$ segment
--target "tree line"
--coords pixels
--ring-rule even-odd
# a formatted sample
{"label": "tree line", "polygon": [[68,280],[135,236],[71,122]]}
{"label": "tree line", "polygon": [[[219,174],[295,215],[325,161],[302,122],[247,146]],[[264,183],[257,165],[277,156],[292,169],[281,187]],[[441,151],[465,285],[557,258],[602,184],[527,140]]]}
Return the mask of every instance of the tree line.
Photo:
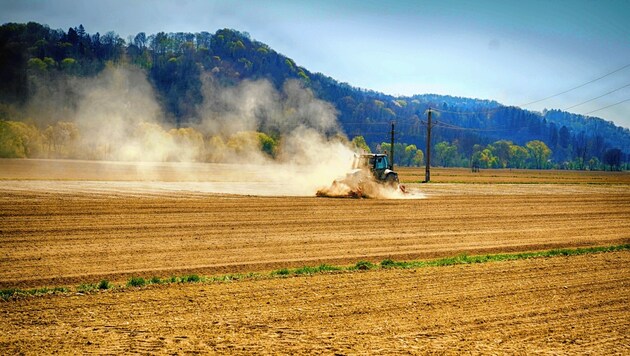
{"label": "tree line", "polygon": [[240,159],[247,159],[259,154],[258,158],[274,159],[278,153],[280,138],[270,136],[262,132],[250,131],[237,132],[227,137],[220,135],[208,135],[192,127],[168,129],[155,123],[141,122],[135,128],[123,141],[97,144],[90,135],[85,135],[76,123],[62,121],[51,124],[42,130],[34,125],[21,122],[0,120],[0,158],[51,158],[101,160],[130,160],[220,162],[231,163]]}
{"label": "tree line", "polygon": [[[544,142],[537,140],[529,141],[523,147],[507,140],[500,140],[486,145],[474,145],[472,155],[467,155],[461,150],[457,141],[453,143],[442,141],[432,145],[432,166],[443,167],[466,167],[484,169],[509,168],[522,169],[555,169],[621,170],[630,169],[630,164],[622,160],[622,151],[615,148],[607,150],[602,161],[592,157],[588,162],[577,161],[560,163],[551,161],[552,151]],[[425,165],[425,153],[414,144],[400,143],[394,143],[394,163],[399,166],[418,167]],[[355,136],[352,141],[355,146],[365,152],[369,153],[373,152],[384,153],[391,152],[391,143],[385,142],[376,145],[372,151],[362,136]]]}
{"label": "tree line", "polygon": [[[343,130],[349,137],[362,136],[368,146],[375,148],[387,139],[386,125],[396,121],[400,139],[422,152],[426,151],[424,120],[428,109],[436,110],[436,120],[444,124],[433,131],[434,142],[442,144],[436,151],[445,150],[449,165],[454,145],[460,166],[464,160],[471,162],[479,155],[480,165],[496,166],[486,149],[502,139],[526,150],[529,142],[541,141],[552,151],[545,165],[559,168],[584,169],[606,166],[605,162],[619,158],[621,167],[630,161],[630,131],[599,118],[583,116],[557,110],[534,112],[515,107],[506,107],[495,101],[429,94],[399,97],[354,87],[319,73],[313,73],[263,43],[252,39],[249,34],[230,29],[221,29],[215,32],[146,34],[142,32],[124,39],[114,32],[91,34],[81,25],[63,30],[32,22],[26,24],[7,23],[0,27],[0,120],[21,120],[18,110],[34,96],[35,81],[45,82],[54,77],[95,76],[109,63],[124,63],[140,67],[145,71],[168,115],[165,124],[176,128],[192,126],[196,111],[203,99],[201,76],[210,75],[222,85],[235,85],[245,80],[268,79],[279,90],[287,79],[298,79],[319,98],[334,104]],[[407,157],[404,148],[400,157]]]}

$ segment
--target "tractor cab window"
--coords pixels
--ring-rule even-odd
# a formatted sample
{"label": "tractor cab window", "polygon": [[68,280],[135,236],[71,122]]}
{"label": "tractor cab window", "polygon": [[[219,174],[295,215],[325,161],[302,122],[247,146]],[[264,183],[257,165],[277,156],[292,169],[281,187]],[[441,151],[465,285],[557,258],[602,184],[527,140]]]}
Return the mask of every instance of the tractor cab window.
{"label": "tractor cab window", "polygon": [[387,159],[386,157],[380,156],[381,157],[376,157],[376,162],[375,169],[379,170],[388,168],[388,164]]}

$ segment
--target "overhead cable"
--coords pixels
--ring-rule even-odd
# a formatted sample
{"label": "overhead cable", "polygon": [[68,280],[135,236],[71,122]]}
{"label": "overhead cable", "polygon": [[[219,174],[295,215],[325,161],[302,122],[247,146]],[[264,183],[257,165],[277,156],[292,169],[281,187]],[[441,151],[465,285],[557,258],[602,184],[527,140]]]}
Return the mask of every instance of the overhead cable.
{"label": "overhead cable", "polygon": [[434,126],[438,127],[455,130],[470,131],[487,132],[506,131],[510,131],[513,129],[503,128],[487,129],[467,128],[459,126],[448,124],[441,122],[437,124]]}
{"label": "overhead cable", "polygon": [[630,86],[630,84],[628,84],[626,85],[621,87],[613,90],[611,91],[594,98],[588,100],[572,106],[568,107],[562,110],[567,110],[584,104],[595,100],[605,96],[622,89],[627,87]]}
{"label": "overhead cable", "polygon": [[630,101],[630,98],[626,99],[616,103],[603,107],[589,112],[583,115],[588,115],[595,112],[609,108],[620,104],[625,102]]}
{"label": "overhead cable", "polygon": [[[590,84],[609,76],[622,70],[630,67],[630,64],[627,64],[608,73],[604,75],[569,89],[553,95],[537,100],[530,102],[524,104],[516,105],[518,107],[522,107],[526,106],[559,96]],[[448,111],[435,108],[430,109],[436,111],[443,113],[448,113],[462,115],[466,115],[485,114],[508,107],[509,106],[498,106],[500,107],[491,108],[478,111],[466,112]],[[610,94],[626,87],[630,86],[630,84],[621,87],[607,93],[567,108],[562,110],[566,110],[584,104]]]}
{"label": "overhead cable", "polygon": [[548,99],[553,98],[572,91],[580,88],[592,83],[609,76],[622,70],[628,67],[630,67],[630,64],[628,64],[624,66],[606,74],[602,76],[587,82],[579,85],[572,88],[556,94],[537,100],[527,103],[519,105],[520,107],[529,105],[543,101]]}

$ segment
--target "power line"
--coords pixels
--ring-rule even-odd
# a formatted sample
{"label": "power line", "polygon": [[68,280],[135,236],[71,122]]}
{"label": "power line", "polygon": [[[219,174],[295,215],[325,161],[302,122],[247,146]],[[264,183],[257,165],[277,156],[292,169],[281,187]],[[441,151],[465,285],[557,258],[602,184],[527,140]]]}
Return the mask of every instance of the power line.
{"label": "power line", "polygon": [[485,129],[467,128],[459,126],[447,124],[446,124],[442,122],[439,123],[434,126],[438,127],[455,130],[469,131],[488,132],[507,131],[511,131],[514,129],[503,128],[489,129]]}
{"label": "power line", "polygon": [[607,108],[618,105],[625,102],[630,101],[630,98],[623,100],[614,104],[609,105],[595,110],[589,112],[583,115],[588,115],[595,112],[606,109]]}
{"label": "power line", "polygon": [[442,113],[447,113],[461,115],[470,115],[485,114],[502,109],[507,108],[507,106],[500,106],[498,107],[486,109],[479,111],[467,111],[469,112],[463,111],[458,112],[456,111],[449,111],[435,108],[431,108],[432,111],[436,111]]}
{"label": "power line", "polygon": [[621,87],[613,90],[611,91],[594,98],[588,100],[572,106],[568,107],[562,110],[567,110],[584,104],[600,98],[610,94],[627,87],[630,86],[630,84],[628,84],[626,85]]}
{"label": "power line", "polygon": [[524,104],[519,105],[520,107],[529,105],[543,101],[548,99],[553,98],[572,91],[580,88],[597,81],[618,72],[628,67],[630,67],[630,64],[628,64],[624,66],[606,74],[602,76],[587,82],[572,88],[556,94],[537,100]]}
{"label": "power line", "polygon": [[358,125],[389,125],[392,123],[388,121],[389,122],[345,122],[345,124]]}
{"label": "power line", "polygon": [[[439,123],[435,125],[444,128],[458,130],[480,131],[494,132],[492,131],[512,131],[516,129],[521,129],[519,128],[496,128],[492,129],[472,128],[468,128],[451,124],[450,124],[443,122],[439,122]],[[521,128],[525,128],[526,126],[525,127],[521,127]]]}
{"label": "power line", "polygon": [[[622,70],[630,67],[630,63],[626,65],[597,78],[569,89],[553,95],[537,100],[523,104],[517,105],[517,107],[522,107],[526,106],[559,96],[590,84],[609,76]],[[506,108],[508,106],[499,106],[499,107],[487,109],[479,111],[467,112],[462,112],[450,111],[438,109],[431,109],[442,113],[448,113],[460,115],[465,115],[486,114],[498,110]],[[567,110],[571,108],[575,107],[602,97],[624,88],[630,86],[630,84],[616,89],[612,91],[594,98],[588,100],[579,104],[570,107],[562,110]],[[599,109],[595,111],[602,110]]]}
{"label": "power line", "polygon": [[[597,78],[562,92],[528,103],[519,105],[519,107],[528,105],[546,100],[569,92],[585,86],[592,83],[618,72],[626,68],[630,67],[630,63],[624,66]],[[435,122],[433,126],[449,129],[458,130],[463,130],[483,132],[498,131],[509,131],[514,129],[501,128],[493,129],[483,129],[467,128],[449,124],[442,122]],[[442,113],[447,113],[459,115],[470,115],[486,113],[507,108],[507,106],[499,106],[494,108],[490,108],[485,110],[473,112],[462,112],[443,110],[435,108],[429,108],[428,112],[434,111]],[[606,93],[566,108],[561,110],[567,110],[587,103],[603,97],[630,86],[630,84],[627,84]],[[630,98],[583,114],[586,115],[612,107],[628,101],[630,101]],[[387,125],[391,122],[372,122],[370,123],[353,122],[345,124],[352,125]],[[405,123],[414,125],[418,123],[407,120],[399,120],[399,123],[403,124]]]}

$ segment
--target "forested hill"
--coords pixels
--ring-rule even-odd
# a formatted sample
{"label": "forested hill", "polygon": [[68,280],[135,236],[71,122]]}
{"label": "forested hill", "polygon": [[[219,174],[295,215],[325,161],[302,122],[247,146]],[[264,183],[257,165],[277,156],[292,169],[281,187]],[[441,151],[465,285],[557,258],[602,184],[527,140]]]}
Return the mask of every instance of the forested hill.
{"label": "forested hill", "polygon": [[396,97],[373,91],[356,88],[319,73],[313,73],[266,45],[252,39],[249,34],[227,29],[214,32],[138,34],[125,40],[114,32],[89,34],[82,25],[65,30],[51,29],[47,26],[31,22],[27,24],[3,24],[0,31],[0,120],[19,120],[19,107],[28,103],[33,94],[32,80],[63,76],[95,76],[109,63],[126,63],[144,69],[173,125],[185,126],[194,118],[202,100],[202,75],[208,74],[227,87],[245,80],[267,79],[280,89],[288,78],[298,79],[318,97],[333,104],[337,110],[340,123],[348,137],[363,136],[372,149],[382,142],[387,142],[391,122],[396,122],[397,141],[412,144],[425,151],[425,128],[422,122],[429,108],[434,109],[433,116],[438,123],[433,132],[433,144],[441,143],[454,148],[459,159],[442,164],[464,164],[482,148],[501,140],[510,140],[517,146],[536,140],[544,142],[552,152],[551,161],[558,165],[584,168],[589,161],[603,162],[607,155],[617,155],[622,162],[628,162],[630,150],[630,130],[601,119],[552,110],[539,113],[502,105],[494,101],[426,94],[409,97]]}

